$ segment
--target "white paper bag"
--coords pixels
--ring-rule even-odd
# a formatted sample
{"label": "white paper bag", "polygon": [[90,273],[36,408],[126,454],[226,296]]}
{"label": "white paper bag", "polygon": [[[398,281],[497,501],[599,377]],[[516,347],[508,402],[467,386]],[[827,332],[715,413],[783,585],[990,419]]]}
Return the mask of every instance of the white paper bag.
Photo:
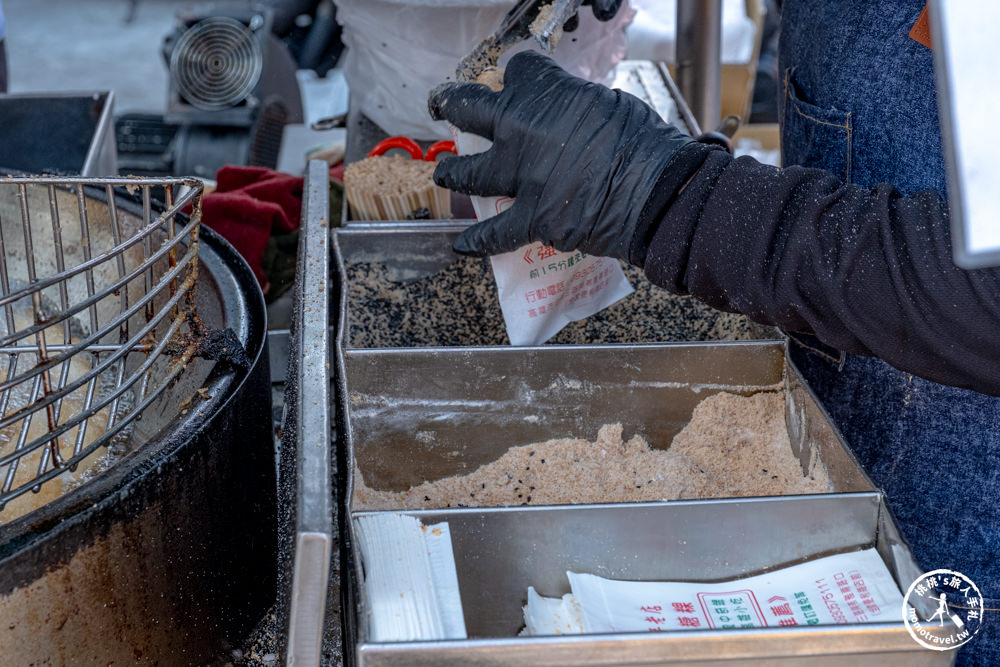
{"label": "white paper bag", "polygon": [[[634,292],[617,259],[591,256],[579,251],[562,252],[541,243],[533,243],[515,251],[491,257],[501,307],[511,344],[518,346],[542,344],[571,322],[589,317]],[[508,209],[515,201],[509,197],[475,197],[471,198],[478,221],[483,221]],[[484,152],[493,144],[480,136],[461,132],[452,126],[452,133],[459,156]]]}

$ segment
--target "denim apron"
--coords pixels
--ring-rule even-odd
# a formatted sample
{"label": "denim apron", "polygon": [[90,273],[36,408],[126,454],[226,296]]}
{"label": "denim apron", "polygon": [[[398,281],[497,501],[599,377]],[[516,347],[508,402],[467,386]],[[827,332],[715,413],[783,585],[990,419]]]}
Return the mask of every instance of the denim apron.
{"label": "denim apron", "polygon": [[[793,334],[791,344],[793,361],[798,365],[876,485],[885,491],[889,504],[920,566],[926,571],[937,569],[957,570],[972,579],[981,590],[987,610],[1000,608],[1000,399],[930,382],[897,370],[878,359],[844,354],[809,338]],[[947,194],[931,50],[907,36],[926,0],[784,0],[779,60],[783,81],[781,105],[783,163],[827,169],[847,182],[865,186],[891,182],[905,195],[931,189]],[[979,634],[957,654],[957,665],[1000,665],[1000,611],[986,611]]]}

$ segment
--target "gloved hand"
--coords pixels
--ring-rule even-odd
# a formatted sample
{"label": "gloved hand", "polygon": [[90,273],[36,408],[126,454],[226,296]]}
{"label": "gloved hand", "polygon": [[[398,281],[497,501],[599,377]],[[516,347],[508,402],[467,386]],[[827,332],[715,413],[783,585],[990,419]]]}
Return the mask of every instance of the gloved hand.
{"label": "gloved hand", "polygon": [[509,252],[536,240],[565,251],[578,249],[593,255],[615,257],[642,266],[656,222],[677,191],[701,165],[708,151],[722,149],[699,143],[664,121],[640,99],[569,75],[546,56],[530,51],[514,55],[505,71],[503,91],[497,93],[480,84],[444,84],[430,93],[429,108],[432,118],[448,120],[461,130],[493,140],[490,150],[476,155],[447,158],[436,166],[433,180],[445,187],[471,195],[516,197],[512,208],[466,229],[452,245],[457,253],[480,256]]}
{"label": "gloved hand", "polygon": [[[595,18],[600,21],[608,21],[614,17],[622,4],[623,0],[583,0],[582,5],[590,5]],[[564,23],[563,29],[567,32],[573,32],[579,27],[579,15],[575,14]]]}

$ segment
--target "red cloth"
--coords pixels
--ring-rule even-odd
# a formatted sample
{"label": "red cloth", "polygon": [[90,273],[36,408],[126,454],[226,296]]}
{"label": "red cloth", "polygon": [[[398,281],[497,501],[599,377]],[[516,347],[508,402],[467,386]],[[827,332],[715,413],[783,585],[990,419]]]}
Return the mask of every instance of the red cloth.
{"label": "red cloth", "polygon": [[263,255],[271,234],[288,234],[299,227],[304,179],[261,167],[225,166],[216,173],[217,189],[203,196],[202,209],[203,222],[228,240],[249,263],[262,288],[266,289],[267,279],[262,268]]}
{"label": "red cloth", "polygon": [[343,179],[345,167],[346,166],[343,160],[332,166],[329,171],[330,178],[338,183],[343,184]]}

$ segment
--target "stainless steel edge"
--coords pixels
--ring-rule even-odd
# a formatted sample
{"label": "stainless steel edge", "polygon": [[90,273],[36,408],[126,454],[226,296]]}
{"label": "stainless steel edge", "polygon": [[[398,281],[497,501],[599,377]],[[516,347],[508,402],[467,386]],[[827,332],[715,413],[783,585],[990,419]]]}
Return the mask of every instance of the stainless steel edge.
{"label": "stainless steel edge", "polygon": [[567,592],[564,570],[593,572],[615,579],[646,580],[715,580],[770,569],[817,556],[871,546],[887,520],[880,491],[855,493],[765,498],[678,501],[667,503],[427,510],[405,512],[428,524],[446,521],[450,524],[469,639],[376,644],[361,641],[357,647],[359,662],[366,667],[400,665],[671,665],[800,665],[853,665],[862,656],[885,665],[945,665],[951,661],[949,656],[924,650],[909,637],[901,621],[853,626],[777,628],[722,632],[714,631],[554,637],[516,637],[523,588],[533,584],[542,595],[557,596]]}
{"label": "stainless steel edge", "polygon": [[[827,465],[839,493],[816,496],[688,501],[639,505],[454,509],[406,513],[455,523],[452,532],[470,640],[388,644],[366,643],[368,611],[357,587],[363,571],[354,551],[354,521],[344,524],[342,583],[349,636],[345,636],[345,662],[367,666],[414,665],[574,664],[755,665],[855,665],[860,655],[886,666],[948,665],[950,657],[919,649],[901,623],[724,633],[682,633],[662,638],[637,635],[536,638],[514,638],[513,619],[519,609],[522,582],[549,588],[541,594],[555,595],[556,570],[568,560],[621,564],[641,553],[660,554],[659,566],[676,565],[670,572],[654,572],[630,562],[615,571],[615,578],[663,579],[682,571],[699,580],[737,576],[768,562],[768,567],[819,552],[875,545],[900,584],[915,565],[909,550],[899,537],[880,491],[872,484],[787,356],[787,343],[774,341],[561,346],[350,349],[347,285],[342,285],[336,352],[340,445],[346,447],[347,473],[376,461],[426,480],[443,476],[455,457],[440,456],[461,448],[468,460],[486,452],[465,436],[459,448],[449,441],[419,461],[380,434],[375,452],[366,422],[383,415],[413,430],[422,410],[431,413],[438,440],[462,434],[454,418],[442,421],[433,416],[446,412],[491,422],[526,396],[544,394],[550,385],[562,387],[564,395],[545,416],[567,410],[567,400],[601,405],[573,413],[572,420],[604,421],[607,400],[591,390],[615,385],[624,396],[642,396],[665,412],[675,411],[706,389],[773,389],[784,376],[787,424],[794,444],[806,465],[818,460]],[[421,251],[462,226],[439,224],[433,230],[404,224],[335,230],[332,239],[339,275],[351,261],[375,261],[390,255],[418,276],[438,269]],[[752,517],[761,543],[732,560],[718,548],[703,564],[690,557],[695,544],[707,550],[723,527],[728,535],[750,534],[740,517]],[[346,474],[346,517],[352,519],[353,474]],[[616,542],[599,536],[612,531],[634,549],[612,547]],[[472,380],[476,388],[475,397],[455,390]],[[666,539],[659,527],[664,519],[673,527]],[[671,363],[644,363],[661,354]],[[619,401],[634,411],[641,400]],[[486,621],[503,610],[503,622]],[[683,547],[662,540],[686,539]]]}
{"label": "stainless steel edge", "polygon": [[808,474],[811,464],[817,459],[822,460],[835,487],[842,488],[848,477],[857,488],[866,487],[872,489],[878,488],[865,471],[828,413],[790,356],[786,345],[785,351],[786,379],[786,421],[793,452],[799,458],[804,474]]}
{"label": "stainless steel edge", "polygon": [[296,549],[290,609],[287,665],[319,665],[331,550],[334,543],[332,518],[330,384],[329,275],[329,186],[328,165],[321,161],[310,161],[306,175],[304,209],[298,263],[300,292],[296,331],[299,365],[296,379],[298,396],[296,403],[298,486],[296,516]]}
{"label": "stainless steel edge", "polygon": [[[550,667],[573,664],[582,667],[602,667],[614,665],[629,665],[683,667],[715,667],[736,665],[762,667],[794,667],[805,665],[824,667],[850,667],[862,664],[876,664],[882,667],[926,667],[949,665],[953,656],[943,652],[923,649],[911,639],[903,623],[863,627],[828,626],[820,630],[801,628],[772,628],[753,631],[695,631],[656,636],[652,633],[455,641],[451,642],[412,642],[378,645],[363,645],[358,650],[365,667],[439,667],[465,665],[488,666],[517,665]],[[859,653],[859,645],[876,646]]]}
{"label": "stainless steel edge", "polygon": [[[522,610],[526,588],[533,586],[540,595],[557,598],[570,592],[566,571],[589,573],[616,580],[645,581],[725,581],[761,573],[825,555],[874,546],[879,517],[880,495],[875,492],[862,493],[613,504],[491,508],[458,508],[430,511],[405,511],[427,525],[448,522],[469,639],[514,638],[524,625]],[[361,643],[367,643],[367,634],[361,634]]]}
{"label": "stainless steel edge", "polygon": [[[344,603],[342,610],[345,632],[343,639],[343,652],[345,665],[354,665],[357,657],[354,651],[358,636],[365,631],[367,615],[364,611],[364,601],[357,588],[362,576],[360,560],[355,558],[353,549],[356,539],[351,513],[350,501],[352,497],[355,465],[353,436],[349,421],[349,397],[346,378],[346,364],[344,354],[348,333],[348,311],[347,285],[346,279],[341,282],[335,354],[336,360],[336,385],[339,400],[337,406],[339,418],[338,446],[343,448],[346,470],[343,476],[344,494],[344,506],[339,509],[344,513],[342,537],[341,578],[341,592]],[[345,277],[346,272],[340,240],[344,234],[353,235],[349,229],[341,228],[331,234],[337,274]]]}
{"label": "stainless steel edge", "polygon": [[324,622],[324,614],[329,583],[329,564],[331,555],[332,541],[328,533],[301,532],[296,535],[292,602],[290,610],[289,632],[286,664],[290,666],[319,666]]}
{"label": "stainless steel edge", "polygon": [[104,104],[82,172],[83,175],[104,176],[113,176],[118,174],[117,148],[114,124],[114,106],[115,96],[113,91],[101,92],[94,95],[104,95]]}
{"label": "stainless steel edge", "polygon": [[703,132],[686,101],[681,95],[675,81],[670,76],[668,65],[663,62],[658,62],[657,68],[664,83],[674,101],[677,106],[678,112],[686,127],[688,132],[691,136],[698,136]]}

